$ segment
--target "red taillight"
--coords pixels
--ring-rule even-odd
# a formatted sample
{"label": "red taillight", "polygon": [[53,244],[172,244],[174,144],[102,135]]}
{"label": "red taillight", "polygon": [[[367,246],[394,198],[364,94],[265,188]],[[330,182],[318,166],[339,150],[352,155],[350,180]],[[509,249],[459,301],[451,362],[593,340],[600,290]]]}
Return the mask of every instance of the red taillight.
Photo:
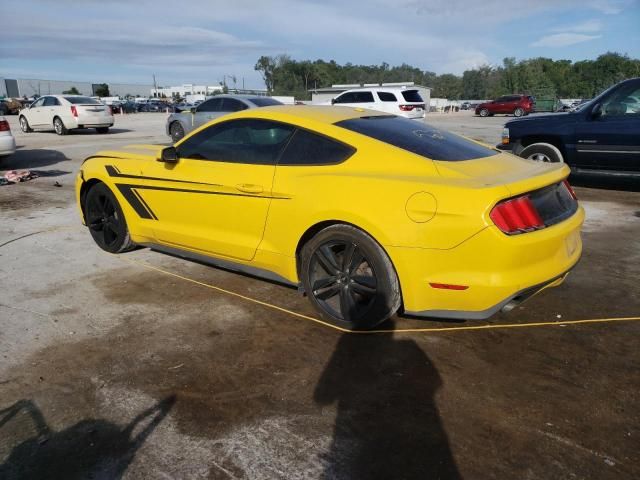
{"label": "red taillight", "polygon": [[0,132],[6,131],[10,131],[10,127],[8,121],[4,120],[0,121]]}
{"label": "red taillight", "polygon": [[499,229],[505,233],[510,234],[520,233],[533,230],[544,228],[544,223],[535,207],[528,196],[526,195],[499,203],[491,210],[490,217]]}
{"label": "red taillight", "polygon": [[77,109],[75,105],[72,105],[71,108],[71,112],[74,117],[78,117],[78,114]]}
{"label": "red taillight", "polygon": [[411,111],[416,107],[413,105],[399,105],[399,109],[402,111]]}
{"label": "red taillight", "polygon": [[575,192],[569,183],[567,179],[566,178],[563,182],[563,183],[575,201],[576,199],[577,201],[577,197]]}

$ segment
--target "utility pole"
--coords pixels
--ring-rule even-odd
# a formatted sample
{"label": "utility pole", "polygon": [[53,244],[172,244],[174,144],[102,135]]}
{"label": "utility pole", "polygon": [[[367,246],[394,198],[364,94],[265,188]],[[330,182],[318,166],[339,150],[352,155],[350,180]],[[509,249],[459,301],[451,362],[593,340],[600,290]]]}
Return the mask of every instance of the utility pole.
{"label": "utility pole", "polygon": [[153,74],[153,78],[154,92],[154,96],[158,97],[157,96],[157,87],[156,78],[155,74]]}

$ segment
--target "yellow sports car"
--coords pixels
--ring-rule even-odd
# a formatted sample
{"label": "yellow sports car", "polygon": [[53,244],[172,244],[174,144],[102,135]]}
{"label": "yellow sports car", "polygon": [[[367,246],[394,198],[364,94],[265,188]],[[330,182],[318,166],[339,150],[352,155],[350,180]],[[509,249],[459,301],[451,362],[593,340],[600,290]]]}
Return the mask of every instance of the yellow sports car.
{"label": "yellow sports car", "polygon": [[327,319],[346,328],[372,328],[401,309],[411,315],[472,319],[487,318],[501,309],[507,310],[544,288],[560,284],[581,255],[580,228],[585,215],[566,179],[570,172],[566,165],[535,162],[499,151],[420,122],[368,110],[325,106],[279,106],[244,111],[222,117],[201,127],[171,147],[141,145],[97,154],[85,160],[77,176],[76,192],[82,218],[99,247],[117,254],[139,245],[266,277],[303,288],[315,308]]}

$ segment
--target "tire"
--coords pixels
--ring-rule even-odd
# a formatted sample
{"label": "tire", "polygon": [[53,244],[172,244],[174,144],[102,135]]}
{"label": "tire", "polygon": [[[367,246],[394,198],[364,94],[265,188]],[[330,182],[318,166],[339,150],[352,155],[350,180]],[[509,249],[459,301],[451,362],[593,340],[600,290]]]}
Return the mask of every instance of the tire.
{"label": "tire", "polygon": [[520,107],[519,107],[514,110],[513,115],[516,117],[520,117],[524,115],[525,113],[524,109]]}
{"label": "tire", "polygon": [[107,134],[109,131],[109,127],[97,127],[96,130],[97,133],[100,134]]}
{"label": "tire", "polygon": [[302,283],[311,303],[327,321],[338,326],[352,330],[373,328],[395,314],[401,303],[400,285],[395,270],[388,256],[375,240],[363,231],[349,225],[333,225],[319,232],[303,246],[300,257],[300,269]]}
{"label": "tire", "polygon": [[546,143],[535,143],[528,146],[521,151],[519,156],[532,160],[553,163],[563,163],[564,161],[561,151],[553,145]]}
{"label": "tire", "polygon": [[59,117],[55,117],[53,120],[53,124],[56,134],[61,135],[65,135],[68,133],[68,129],[65,126],[63,122]]}
{"label": "tire", "polygon": [[90,188],[85,197],[84,204],[84,211],[86,223],[93,238],[97,245],[102,249],[111,253],[121,253],[135,248],[135,244],[131,240],[125,218],[121,208],[115,196],[107,186],[103,183],[98,183]]}
{"label": "tire", "polygon": [[21,130],[25,133],[29,133],[33,131],[31,127],[29,125],[27,120],[25,116],[20,116],[19,118],[19,122]]}
{"label": "tire", "polygon": [[481,117],[485,117],[489,116],[489,111],[485,108],[484,108],[480,110],[479,114]]}
{"label": "tire", "polygon": [[175,121],[171,123],[169,131],[170,131],[170,135],[174,143],[180,140],[184,137],[185,134],[184,129],[179,121]]}

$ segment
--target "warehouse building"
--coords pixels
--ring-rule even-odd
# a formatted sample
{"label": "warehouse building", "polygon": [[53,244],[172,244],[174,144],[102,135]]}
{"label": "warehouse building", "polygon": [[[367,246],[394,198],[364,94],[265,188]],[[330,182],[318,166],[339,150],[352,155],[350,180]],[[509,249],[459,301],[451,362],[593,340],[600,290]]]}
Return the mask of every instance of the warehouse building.
{"label": "warehouse building", "polygon": [[[67,91],[74,87],[83,95],[94,96],[96,90],[102,83],[95,83],[75,81],[66,81],[39,79],[18,79],[0,78],[0,96],[4,96],[18,98],[25,97],[29,98],[35,95],[39,96],[53,94],[62,94],[62,92]],[[141,96],[148,97],[153,87],[152,85],[136,84],[106,83],[108,84],[111,96]]]}

